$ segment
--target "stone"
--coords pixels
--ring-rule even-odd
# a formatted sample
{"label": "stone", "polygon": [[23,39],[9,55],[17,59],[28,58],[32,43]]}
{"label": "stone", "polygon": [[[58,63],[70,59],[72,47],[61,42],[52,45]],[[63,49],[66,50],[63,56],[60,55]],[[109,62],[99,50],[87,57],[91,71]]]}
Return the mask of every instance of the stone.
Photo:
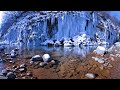
{"label": "stone", "polygon": [[28,70],[25,68],[20,68],[19,70],[22,74],[22,72],[26,72]]}
{"label": "stone", "polygon": [[8,77],[2,76],[0,76],[0,79],[8,79]]}
{"label": "stone", "polygon": [[116,54],[115,57],[120,57],[120,54]]}
{"label": "stone", "polygon": [[102,65],[106,67],[107,65],[108,67],[109,62],[107,62]]}
{"label": "stone", "polygon": [[14,64],[15,62],[16,61],[10,60],[9,62]]}
{"label": "stone", "polygon": [[44,62],[48,62],[51,61],[51,58],[49,54],[44,54],[42,57]]}
{"label": "stone", "polygon": [[109,68],[114,67],[110,64],[108,64],[108,66]]}
{"label": "stone", "polygon": [[27,75],[28,76],[32,76],[32,72],[28,72]]}
{"label": "stone", "polygon": [[32,65],[34,62],[35,61],[30,61],[30,65]]}
{"label": "stone", "polygon": [[16,48],[13,50],[17,51],[20,49]]}
{"label": "stone", "polygon": [[22,79],[26,79],[25,75],[23,78],[22,76]]}
{"label": "stone", "polygon": [[56,63],[55,60],[51,60],[50,64],[51,63],[53,65],[57,64]]}
{"label": "stone", "polygon": [[26,64],[22,64],[21,63],[20,68],[25,68],[26,66]]}
{"label": "stone", "polygon": [[106,53],[106,48],[102,47],[103,46],[98,46],[96,50],[94,51],[98,54],[103,55]]}
{"label": "stone", "polygon": [[103,70],[104,68],[104,66],[100,66],[100,70]]}
{"label": "stone", "polygon": [[85,76],[90,79],[93,79],[97,77],[97,75],[92,73],[87,73]]}
{"label": "stone", "polygon": [[18,67],[15,65],[12,66],[13,70],[14,69]]}
{"label": "stone", "polygon": [[100,63],[105,63],[105,61],[103,59],[99,58],[95,58],[95,62],[96,61]]}
{"label": "stone", "polygon": [[39,65],[41,67],[43,67],[48,64],[44,62],[40,62]]}
{"label": "stone", "polygon": [[6,76],[8,72],[7,71],[6,69],[3,69],[1,73],[5,76]]}
{"label": "stone", "polygon": [[43,61],[41,56],[40,55],[36,55],[34,56],[29,60],[34,61]]}
{"label": "stone", "polygon": [[15,79],[16,77],[16,75],[12,72],[11,72],[7,73],[8,80],[9,79]]}

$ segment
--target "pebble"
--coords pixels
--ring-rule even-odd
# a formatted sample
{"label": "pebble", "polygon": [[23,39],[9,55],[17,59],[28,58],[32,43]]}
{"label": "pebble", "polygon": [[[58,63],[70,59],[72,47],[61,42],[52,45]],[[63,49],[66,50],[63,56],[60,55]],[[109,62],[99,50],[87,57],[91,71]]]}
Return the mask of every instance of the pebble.
{"label": "pebble", "polygon": [[21,63],[20,68],[25,68],[26,66],[26,64],[22,64]]}
{"label": "pebble", "polygon": [[108,66],[109,68],[114,67],[110,64],[108,64]]}
{"label": "pebble", "polygon": [[90,79],[92,79],[96,78],[96,74],[91,73],[87,73],[85,76]]}
{"label": "pebble", "polygon": [[22,72],[26,72],[28,70],[25,68],[20,68],[19,70],[22,74]]}
{"label": "pebble", "polygon": [[108,66],[109,62],[105,63],[104,62],[103,66]]}
{"label": "pebble", "polygon": [[26,79],[26,77],[22,77],[22,79]]}
{"label": "pebble", "polygon": [[16,77],[16,75],[12,72],[11,72],[7,73],[8,80],[9,79],[15,79]]}
{"label": "pebble", "polygon": [[51,60],[51,64],[54,65],[56,64],[55,60]]}
{"label": "pebble", "polygon": [[12,68],[14,68],[14,69],[18,67],[15,65],[13,65]]}
{"label": "pebble", "polygon": [[28,72],[27,75],[28,76],[32,76],[32,72]]}
{"label": "pebble", "polygon": [[104,68],[104,66],[100,66],[100,70],[103,70]]}
{"label": "pebble", "polygon": [[39,65],[39,66],[43,67],[48,64],[44,62],[40,62]]}
{"label": "pebble", "polygon": [[32,61],[30,61],[30,65],[31,65],[35,62]]}

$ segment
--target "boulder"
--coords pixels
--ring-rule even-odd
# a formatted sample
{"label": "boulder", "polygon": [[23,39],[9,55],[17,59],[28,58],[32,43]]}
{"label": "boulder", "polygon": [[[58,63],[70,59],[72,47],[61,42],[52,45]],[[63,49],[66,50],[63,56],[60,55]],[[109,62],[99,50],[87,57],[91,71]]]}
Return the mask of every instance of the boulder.
{"label": "boulder", "polygon": [[12,72],[11,72],[7,73],[8,80],[9,79],[15,79],[16,77],[16,75]]}
{"label": "boulder", "polygon": [[49,54],[44,54],[42,57],[44,62],[48,62],[51,61],[51,58]]}
{"label": "boulder", "polygon": [[96,50],[94,51],[98,54],[103,55],[108,51],[105,50],[107,49],[101,46],[98,46]]}
{"label": "boulder", "polygon": [[34,56],[29,60],[34,61],[43,61],[41,56],[40,55],[36,55]]}

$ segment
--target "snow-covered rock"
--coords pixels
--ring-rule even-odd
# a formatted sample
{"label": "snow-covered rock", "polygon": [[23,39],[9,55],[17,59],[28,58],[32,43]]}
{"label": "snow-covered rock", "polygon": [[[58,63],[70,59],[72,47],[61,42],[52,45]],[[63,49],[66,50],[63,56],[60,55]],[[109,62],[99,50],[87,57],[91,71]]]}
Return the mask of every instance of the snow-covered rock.
{"label": "snow-covered rock", "polygon": [[106,52],[106,48],[102,47],[103,46],[98,46],[96,50],[94,51],[98,54],[104,55]]}
{"label": "snow-covered rock", "polygon": [[48,54],[44,54],[42,57],[44,62],[49,62],[51,59],[50,55]]}
{"label": "snow-covered rock", "polygon": [[64,47],[74,46],[73,45],[73,43],[69,40],[67,41],[66,39],[64,42]]}

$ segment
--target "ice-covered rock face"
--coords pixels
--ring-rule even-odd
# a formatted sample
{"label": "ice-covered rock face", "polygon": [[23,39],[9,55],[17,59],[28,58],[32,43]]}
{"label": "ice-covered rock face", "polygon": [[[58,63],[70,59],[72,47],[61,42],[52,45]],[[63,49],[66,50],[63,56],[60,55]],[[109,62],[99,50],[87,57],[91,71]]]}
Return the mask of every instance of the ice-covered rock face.
{"label": "ice-covered rock face", "polygon": [[[2,41],[4,41],[4,43],[15,44],[25,47],[31,47],[39,45],[45,45],[49,43],[54,43],[53,40],[58,40],[56,41],[60,42],[61,39],[63,39],[67,38],[68,41],[64,41],[64,46],[68,46],[72,45],[69,43],[71,43],[70,39],[74,39],[73,40],[72,44],[75,46],[79,46],[79,45],[82,41],[82,44],[87,45],[106,44],[106,42],[112,44],[116,41],[117,37],[118,33],[117,35],[116,29],[113,23],[108,19],[104,19],[103,16],[100,15],[100,13],[87,11],[43,11],[42,13],[40,12],[32,12],[31,10],[31,12],[23,14],[22,16],[18,18],[16,23],[13,23],[9,29],[8,29],[6,34],[3,36],[2,37]],[[59,44],[61,44],[60,43],[56,43]]]}

